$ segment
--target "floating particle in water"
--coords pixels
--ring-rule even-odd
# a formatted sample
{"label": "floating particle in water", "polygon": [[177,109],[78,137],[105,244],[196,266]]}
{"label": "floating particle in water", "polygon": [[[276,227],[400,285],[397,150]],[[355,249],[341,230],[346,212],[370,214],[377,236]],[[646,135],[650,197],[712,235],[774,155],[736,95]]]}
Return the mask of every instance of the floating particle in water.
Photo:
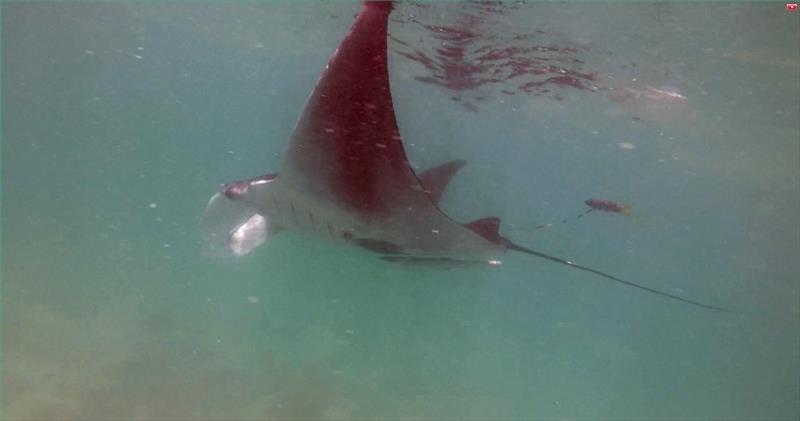
{"label": "floating particle in water", "polygon": [[157,208],[158,205],[154,202],[149,204],[149,208],[153,209]]}
{"label": "floating particle in water", "polygon": [[251,304],[258,304],[260,301],[259,297],[253,296],[250,296],[246,297],[247,302]]}
{"label": "floating particle in water", "polygon": [[622,149],[625,150],[634,150],[636,147],[636,145],[632,143],[628,142],[620,142],[616,144]]}
{"label": "floating particle in water", "polygon": [[688,100],[688,98],[684,95],[676,88],[668,86],[664,86],[657,88],[647,85],[648,90],[645,94],[655,99],[666,100]]}

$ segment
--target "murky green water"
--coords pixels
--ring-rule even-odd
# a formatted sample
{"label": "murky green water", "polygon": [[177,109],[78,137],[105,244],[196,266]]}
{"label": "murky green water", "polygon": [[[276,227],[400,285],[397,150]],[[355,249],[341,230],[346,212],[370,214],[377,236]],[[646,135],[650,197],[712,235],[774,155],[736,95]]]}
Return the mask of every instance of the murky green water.
{"label": "murky green water", "polygon": [[[358,3],[4,2],[2,8],[3,413],[6,419],[466,419],[796,419],[800,414],[800,258],[800,158],[799,14],[786,12],[783,3],[528,4],[495,19],[492,31],[541,30],[564,42],[586,47],[585,64],[620,86],[636,80],[679,88],[691,105],[672,115],[649,100],[617,102],[594,92],[563,89],[564,100],[489,91],[474,113],[450,99],[453,94],[414,79],[425,69],[393,52],[389,61],[398,118],[411,161],[422,168],[456,157],[470,161],[443,198],[442,208],[461,222],[492,214],[504,218],[504,233],[519,242],[666,291],[735,310],[735,314],[721,314],[681,304],[524,255],[508,255],[500,268],[435,270],[388,265],[359,250],[333,246],[286,233],[239,261],[206,258],[198,227],[203,208],[219,183],[276,170],[309,90],[359,8]],[[464,9],[456,5],[401,5],[393,13],[390,31],[401,42],[435,43],[430,34],[408,19],[455,23]],[[634,206],[632,216],[593,213],[578,221],[536,231],[535,226],[581,213],[584,199],[596,196],[617,198]]]}

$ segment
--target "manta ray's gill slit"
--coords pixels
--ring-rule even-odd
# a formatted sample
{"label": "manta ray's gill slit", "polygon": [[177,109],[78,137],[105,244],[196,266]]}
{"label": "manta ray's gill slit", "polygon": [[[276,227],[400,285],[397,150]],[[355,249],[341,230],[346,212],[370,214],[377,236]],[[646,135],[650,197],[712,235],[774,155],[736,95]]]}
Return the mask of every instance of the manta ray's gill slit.
{"label": "manta ray's gill slit", "polygon": [[279,203],[274,194],[269,194],[271,203],[272,201],[272,206],[276,213],[278,213],[280,212],[280,208]]}
{"label": "manta ray's gill slit", "polygon": [[313,232],[316,232],[316,227],[315,220],[313,214],[309,211],[307,211],[308,217],[310,222],[311,228]]}
{"label": "manta ray's gill slit", "polygon": [[292,218],[294,222],[294,225],[298,228],[300,228],[300,225],[297,217],[296,210],[294,204],[290,202],[290,207]]}
{"label": "manta ray's gill slit", "polygon": [[332,238],[334,236],[333,229],[333,228],[330,222],[328,220],[326,223],[328,235]]}

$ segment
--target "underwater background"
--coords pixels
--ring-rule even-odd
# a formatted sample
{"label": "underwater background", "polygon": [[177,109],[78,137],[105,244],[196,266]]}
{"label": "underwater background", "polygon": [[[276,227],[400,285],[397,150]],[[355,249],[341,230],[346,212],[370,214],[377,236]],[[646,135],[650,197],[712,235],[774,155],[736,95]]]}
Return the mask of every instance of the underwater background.
{"label": "underwater background", "polygon": [[[277,171],[292,130],[317,77],[361,8],[357,2],[7,2],[2,3],[2,410],[4,419],[710,419],[798,419],[800,413],[800,16],[779,3],[399,3],[390,17],[389,66],[397,116],[409,159],[420,170],[457,157],[469,161],[445,193],[441,208],[460,222],[493,215],[503,218],[502,233],[520,243],[660,290],[733,310],[728,314],[686,305],[526,255],[507,254],[501,267],[440,270],[387,264],[364,252],[283,232],[239,260],[210,256],[199,232],[204,206],[221,183]],[[590,197],[610,198],[632,206],[630,216],[596,212],[576,220]],[[519,72],[488,83],[485,78],[508,70]]]}

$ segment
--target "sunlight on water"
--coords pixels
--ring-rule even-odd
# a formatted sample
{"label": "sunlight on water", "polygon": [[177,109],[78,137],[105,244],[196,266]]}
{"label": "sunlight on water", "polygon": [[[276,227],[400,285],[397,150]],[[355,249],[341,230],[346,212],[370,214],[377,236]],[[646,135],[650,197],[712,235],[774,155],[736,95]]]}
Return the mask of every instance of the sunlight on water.
{"label": "sunlight on water", "polygon": [[[2,7],[3,416],[10,419],[798,419],[800,398],[800,188],[800,55],[800,16],[777,3],[401,3],[390,15],[389,68],[398,122],[412,166],[418,171],[456,158],[468,161],[442,197],[441,208],[459,222],[494,215],[503,219],[502,233],[518,243],[672,294],[734,310],[731,314],[707,311],[522,254],[505,254],[502,265],[449,268],[387,263],[360,249],[322,243],[291,232],[238,238],[242,257],[219,259],[203,239],[201,221],[205,205],[222,183],[278,171],[293,128],[316,79],[360,9],[358,2],[125,2],[3,2]],[[630,214],[596,211],[582,216],[591,197],[630,205]]]}

